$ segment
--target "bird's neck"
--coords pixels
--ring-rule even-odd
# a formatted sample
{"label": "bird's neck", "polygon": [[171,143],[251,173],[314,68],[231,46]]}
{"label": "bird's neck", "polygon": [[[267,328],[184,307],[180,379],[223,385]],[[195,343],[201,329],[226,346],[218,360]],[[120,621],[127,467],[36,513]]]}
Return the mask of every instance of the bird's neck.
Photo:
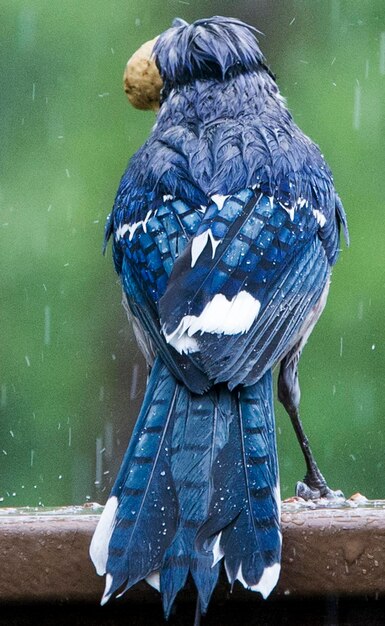
{"label": "bird's neck", "polygon": [[198,134],[204,132],[206,126],[215,123],[220,123],[226,120],[241,120],[246,117],[249,122],[252,118],[258,119],[268,109],[279,117],[281,109],[285,109],[284,99],[280,96],[276,82],[264,71],[241,73],[226,81],[212,80],[197,80],[188,84],[175,87],[170,93],[167,99],[163,104],[158,117],[158,123],[159,131],[167,128],[170,123],[185,125],[194,130]]}

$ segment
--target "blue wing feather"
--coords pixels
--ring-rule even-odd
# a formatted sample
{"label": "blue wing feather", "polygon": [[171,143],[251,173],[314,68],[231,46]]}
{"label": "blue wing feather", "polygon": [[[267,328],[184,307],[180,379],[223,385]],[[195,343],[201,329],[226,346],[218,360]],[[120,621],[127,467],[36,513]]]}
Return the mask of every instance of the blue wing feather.
{"label": "blue wing feather", "polygon": [[[166,287],[175,260],[184,250],[188,241],[201,219],[202,213],[179,201],[172,202],[161,203],[144,225],[144,218],[138,220],[139,225],[132,234],[127,230],[114,244],[115,255],[119,255],[123,287],[132,313],[148,334],[163,360],[178,379],[183,381],[196,393],[203,393],[210,385],[207,376],[194,363],[188,355],[180,354],[167,344],[161,332],[157,304]],[[126,208],[115,216],[115,231],[119,232],[123,225],[127,223]]]}
{"label": "blue wing feather", "polygon": [[217,381],[228,380],[232,388],[241,383],[250,384],[258,379],[266,370],[275,365],[291,345],[295,343],[308,317],[320,298],[328,280],[329,267],[320,243],[315,240],[304,247],[301,254],[297,254],[292,264],[266,291],[260,314],[248,332],[241,335],[226,337],[216,337],[215,344],[212,337],[206,334],[202,337],[201,357],[209,376]]}
{"label": "blue wing feather", "polygon": [[123,287],[127,298],[127,302],[132,314],[140,324],[143,330],[147,333],[156,349],[163,361],[176,378],[184,382],[196,393],[203,393],[210,385],[208,378],[193,362],[187,355],[180,354],[170,346],[168,346],[160,330],[159,318],[154,304],[149,298],[148,294],[138,286],[136,277],[132,273],[131,267],[124,259],[122,277]]}
{"label": "blue wing feather", "polygon": [[[174,265],[166,291],[160,301],[160,312],[166,336],[171,336],[192,316],[204,319],[199,332],[191,332],[199,347],[199,362],[208,376],[217,382],[228,381],[231,388],[244,381],[252,369],[255,375],[248,378],[248,384],[255,381],[281,358],[295,342],[307,316],[327,285],[330,265],[321,239],[317,235],[319,227],[312,209],[304,200],[291,209],[287,209],[258,191],[245,190],[225,200],[223,207],[210,206],[195,235]],[[205,308],[219,293],[229,301],[241,293],[249,294],[259,305],[257,316],[246,327],[237,332],[229,328],[228,319],[224,320],[222,333],[219,319],[216,332],[205,332]],[[194,249],[195,242],[210,232],[207,242],[197,258]],[[231,313],[224,309],[222,314],[228,317]]]}

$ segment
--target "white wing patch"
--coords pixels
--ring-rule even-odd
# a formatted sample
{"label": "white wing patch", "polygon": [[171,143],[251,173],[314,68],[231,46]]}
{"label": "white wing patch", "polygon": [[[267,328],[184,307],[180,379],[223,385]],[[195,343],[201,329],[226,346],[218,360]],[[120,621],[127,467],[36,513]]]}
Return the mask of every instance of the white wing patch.
{"label": "white wing patch", "polygon": [[106,568],[108,557],[108,552],[109,544],[113,531],[115,523],[116,513],[118,506],[118,500],[116,496],[111,496],[108,500],[105,506],[91,541],[89,553],[98,575],[104,575],[106,572]]}
{"label": "white wing patch", "polygon": [[281,204],[281,205],[286,211],[289,214],[291,221],[294,221],[295,207],[291,207],[291,208],[285,206]]}
{"label": "white wing patch", "polygon": [[211,200],[217,205],[219,211],[222,209],[225,202],[230,196],[228,195],[215,194],[211,196]]}
{"label": "white wing patch", "polygon": [[[176,336],[174,343],[168,342],[175,347],[180,354],[188,354],[193,353],[199,351],[198,345],[195,339],[191,337],[182,327],[180,335]],[[167,342],[168,340],[166,335]]]}
{"label": "white wing patch", "polygon": [[326,219],[322,212],[317,209],[313,209],[313,214],[317,222],[321,228],[324,226],[327,220]]}
{"label": "white wing patch", "polygon": [[123,238],[127,231],[129,233],[129,241],[131,241],[137,229],[142,226],[144,232],[147,232],[147,223],[150,218],[152,214],[152,210],[149,210],[144,220],[141,220],[132,224],[121,224],[116,231],[115,237],[117,242],[118,241]]}
{"label": "white wing patch", "polygon": [[194,237],[192,241],[191,252],[191,267],[194,267],[199,257],[202,253],[207,244],[208,240],[210,240],[212,247],[212,259],[214,259],[217,246],[221,243],[221,240],[216,240],[210,228],[204,232],[196,237]]}
{"label": "white wing patch", "polygon": [[[294,221],[295,213],[295,211],[298,207],[298,209],[302,209],[303,207],[308,205],[308,201],[304,198],[300,196],[301,197],[298,197],[295,205],[291,206],[287,206],[280,202],[280,206],[289,214],[291,221]],[[270,204],[272,209],[272,203],[273,197],[269,197]]]}
{"label": "white wing patch", "polygon": [[224,294],[216,294],[211,301],[209,301],[199,316],[190,315],[184,316],[178,326],[172,333],[168,334],[163,330],[167,342],[175,348],[178,352],[182,353],[182,349],[186,347],[186,338],[191,337],[197,333],[205,333],[232,335],[247,332],[257,317],[261,306],[261,303],[246,291],[241,291],[229,301]]}
{"label": "white wing patch", "polygon": [[297,202],[297,204],[300,209],[304,206],[308,204],[308,201],[306,199],[302,197],[298,197]]}

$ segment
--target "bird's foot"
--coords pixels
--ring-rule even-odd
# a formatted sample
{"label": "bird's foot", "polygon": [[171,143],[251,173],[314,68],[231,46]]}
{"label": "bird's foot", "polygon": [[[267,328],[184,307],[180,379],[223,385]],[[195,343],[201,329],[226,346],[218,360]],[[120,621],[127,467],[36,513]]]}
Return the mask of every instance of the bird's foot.
{"label": "bird's foot", "polygon": [[324,477],[318,469],[317,467],[313,472],[308,472],[303,480],[296,483],[296,496],[308,501],[311,500],[317,500],[321,498],[325,498],[329,500],[339,500],[344,499],[344,493],[340,490],[333,490],[329,488]]}

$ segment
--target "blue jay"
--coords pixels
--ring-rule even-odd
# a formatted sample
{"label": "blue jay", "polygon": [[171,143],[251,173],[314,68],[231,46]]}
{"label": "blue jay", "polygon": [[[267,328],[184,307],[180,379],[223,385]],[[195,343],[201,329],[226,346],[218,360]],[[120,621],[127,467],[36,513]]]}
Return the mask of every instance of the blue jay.
{"label": "blue jay", "polygon": [[150,137],[132,158],[122,178],[112,212],[106,223],[106,242],[113,237],[113,257],[136,334],[151,369],[143,405],[119,473],[92,541],[90,553],[98,573],[107,577],[103,603],[143,579],[161,591],[166,618],[190,573],[198,591],[200,611],[205,614],[223,562],[230,585],[236,582],[267,597],[279,579],[281,551],[280,496],[273,407],[272,370],[279,363],[278,396],[290,415],[308,467],[304,481],[297,486],[297,493],[305,498],[332,497],[339,494],[330,490],[313,457],[299,418],[298,360],[303,347],[326,303],[332,267],[338,258],[341,225],[348,240],[345,212],[334,187],[332,174],[317,146],[296,126],[259,47],[253,28],[236,19],[216,16],[189,24],[179,19],[156,40],[153,54],[163,82],[160,111]]}

